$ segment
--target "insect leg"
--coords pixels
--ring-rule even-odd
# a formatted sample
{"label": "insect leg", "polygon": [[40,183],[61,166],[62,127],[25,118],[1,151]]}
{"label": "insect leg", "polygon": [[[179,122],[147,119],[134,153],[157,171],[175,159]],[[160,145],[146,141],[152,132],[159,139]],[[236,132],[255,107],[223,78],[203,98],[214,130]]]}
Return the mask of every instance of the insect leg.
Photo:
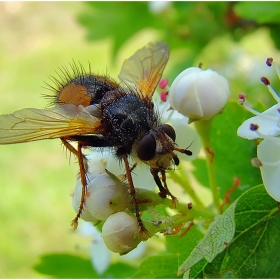
{"label": "insect leg", "polygon": [[[81,199],[78,211],[75,218],[72,220],[71,225],[72,226],[76,229],[78,225],[78,220],[80,217],[82,213],[85,201],[86,192],[87,188],[86,173],[86,168],[84,164],[84,156],[82,153],[82,146],[84,146],[80,143],[78,143],[77,154],[80,171],[81,180],[82,184],[82,190]],[[69,142],[68,144],[70,145]]]}
{"label": "insect leg", "polygon": [[166,174],[165,170],[161,170],[162,180],[164,187],[167,192],[167,196],[168,194],[171,198],[173,203],[176,205],[176,202],[179,200],[174,196],[172,195],[168,188],[166,181]]}
{"label": "insect leg", "polygon": [[[168,195],[172,198],[172,200],[175,204],[177,200],[177,198],[171,194],[167,186],[166,179],[166,174],[164,170],[160,170],[152,169],[151,167],[150,171],[153,176],[156,183],[159,189],[159,194],[162,198],[166,198],[167,194]],[[158,172],[161,172],[162,178],[162,183],[158,175]],[[163,186],[162,184],[163,181]]]}
{"label": "insect leg", "polygon": [[[121,157],[122,157],[125,164],[126,173],[127,181],[128,179],[129,192],[131,196],[132,202],[135,212],[135,213],[140,230],[142,233],[146,233],[150,238],[150,235],[147,229],[146,229],[140,216],[138,205],[136,200],[135,191],[134,185],[132,180],[131,171],[127,157],[127,154],[122,154]],[[132,169],[134,168],[133,166]]]}
{"label": "insect leg", "polygon": [[[60,138],[65,147],[72,153],[78,157],[79,155],[78,150],[77,150],[64,138]],[[84,167],[87,173],[88,167],[88,166],[86,158],[82,153],[82,155],[84,166]]]}
{"label": "insect leg", "polygon": [[160,192],[159,191],[159,195],[163,198],[167,198],[166,197],[168,194],[167,190],[164,188],[158,175],[158,172],[160,171],[151,168],[150,171],[154,178],[154,180],[158,187]]}

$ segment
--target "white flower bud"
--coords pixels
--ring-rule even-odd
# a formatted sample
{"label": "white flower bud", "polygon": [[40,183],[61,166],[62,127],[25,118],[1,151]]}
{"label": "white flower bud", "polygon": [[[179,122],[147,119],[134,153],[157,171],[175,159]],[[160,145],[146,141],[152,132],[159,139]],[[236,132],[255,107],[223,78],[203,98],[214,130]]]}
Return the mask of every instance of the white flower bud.
{"label": "white flower bud", "polygon": [[[131,203],[131,198],[126,187],[113,181],[107,173],[103,173],[97,176],[92,174],[88,175],[89,180],[90,179],[89,183],[87,187],[87,193],[85,199],[84,210],[81,217],[84,220],[86,215],[86,221],[89,221],[88,215],[91,215],[94,219],[99,220],[105,220],[107,217],[116,212],[125,210],[127,208],[132,208]],[[77,199],[79,202],[81,195],[81,184],[80,179],[77,183],[76,189],[73,196],[73,201],[72,203],[75,210],[77,211]]]}
{"label": "white flower bud", "polygon": [[211,69],[206,70],[196,67],[190,67],[179,74],[170,87],[169,95],[171,107],[177,110],[177,111],[193,120],[208,120],[221,112],[225,105],[230,95],[229,86],[227,79]]}
{"label": "white flower bud", "polygon": [[125,212],[118,212],[108,217],[104,224],[102,228],[102,235],[104,242],[108,249],[116,253],[125,254],[137,247],[141,240],[139,238],[139,228],[136,217]]}

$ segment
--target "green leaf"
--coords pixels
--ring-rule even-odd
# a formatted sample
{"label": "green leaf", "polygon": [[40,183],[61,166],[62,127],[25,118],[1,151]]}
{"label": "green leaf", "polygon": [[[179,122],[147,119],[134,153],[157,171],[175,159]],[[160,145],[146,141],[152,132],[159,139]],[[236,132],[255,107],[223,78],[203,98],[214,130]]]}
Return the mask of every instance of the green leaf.
{"label": "green leaf", "polygon": [[[201,278],[276,278],[280,278],[280,252],[279,248],[280,240],[280,217],[277,203],[267,193],[262,185],[252,188],[246,192],[237,200],[237,204],[235,208],[235,218],[236,230],[234,238],[226,249],[214,259],[212,263],[209,263],[201,269],[202,264],[198,264],[191,269],[190,276],[191,278],[197,275]],[[204,271],[198,275],[197,271]]]}
{"label": "green leaf", "polygon": [[237,130],[244,120],[245,120],[253,116],[235,101],[229,101],[223,113],[214,118],[210,137],[212,148],[214,152],[214,161],[216,172],[218,186],[220,189],[220,195],[223,200],[225,193],[233,186],[235,177],[240,178],[240,183],[236,191],[231,195],[232,201],[238,197],[246,190],[250,187],[255,186],[262,183],[260,172],[258,168],[252,166],[251,159],[257,157],[256,149],[256,145],[254,141],[250,141],[237,136]]}
{"label": "green leaf", "polygon": [[40,263],[35,265],[34,268],[39,273],[47,275],[53,278],[99,278],[98,274],[94,270],[89,260],[90,259],[84,259],[80,257],[74,256],[67,254],[46,254],[41,257]]}
{"label": "green leaf", "polygon": [[192,278],[199,279],[203,278],[203,273],[205,266],[209,263],[204,259],[203,258],[200,262],[191,269],[187,270],[184,274],[183,278],[187,278],[188,279]]}
{"label": "green leaf", "polygon": [[140,278],[142,279],[147,278],[151,278],[155,279],[160,278],[176,278],[176,274],[178,269],[178,256],[174,255],[165,255],[163,256],[154,256],[146,258],[140,265],[139,269],[137,273],[133,275],[133,278]]}
{"label": "green leaf", "polygon": [[[237,130],[244,120],[245,120],[253,116],[235,101],[229,101],[223,113],[217,116],[213,120],[211,134],[210,136],[212,148],[214,153],[214,161],[218,186],[220,190],[220,197],[224,199],[226,192],[234,185],[234,179],[238,177],[240,179],[240,183],[237,189],[232,193],[230,197],[232,201],[237,198],[250,187],[262,183],[260,172],[258,168],[252,166],[251,159],[257,156],[255,141],[250,141],[237,136]],[[191,163],[194,165],[195,169],[193,173],[197,180],[203,185],[207,187],[209,186],[206,163],[204,159],[197,159]]]}
{"label": "green leaf", "polygon": [[131,37],[136,33],[149,25],[157,25],[156,18],[149,12],[147,2],[141,2],[104,2],[88,2],[87,5],[89,9],[78,17],[79,22],[87,28],[88,34],[87,36],[89,40],[93,40],[109,38],[113,38],[114,42],[113,49],[113,54],[115,55],[121,46]]}
{"label": "green leaf", "polygon": [[203,234],[202,233],[199,229],[197,225],[193,225],[190,229],[184,236],[174,235],[166,236],[166,247],[167,253],[171,253],[177,256],[181,259],[179,260],[184,260],[192,251],[196,246],[199,241],[203,238]]}
{"label": "green leaf", "polygon": [[235,5],[235,10],[238,15],[245,19],[250,19],[262,24],[267,23],[279,23],[280,21],[280,3],[276,1],[277,2],[264,1],[266,2],[240,2]]}
{"label": "green leaf", "polygon": [[109,267],[100,277],[108,279],[116,278],[120,279],[121,278],[131,278],[133,274],[137,271],[137,268],[134,267],[124,263],[116,263],[109,266]]}
{"label": "green leaf", "polygon": [[211,223],[205,236],[199,243],[191,253],[191,255],[181,264],[179,268],[178,273],[180,275],[193,267],[197,263],[201,260],[205,258],[208,262],[212,262],[215,257],[226,248],[231,241],[234,235],[235,230],[235,226],[234,215],[236,203],[234,203],[221,215],[216,216],[214,222]]}
{"label": "green leaf", "polygon": [[186,234],[181,237],[178,235],[174,235],[166,236],[166,251],[163,253],[164,255],[148,257],[141,263],[139,268],[137,272],[132,278],[178,278],[177,273],[179,264],[186,258],[197,244],[197,242],[204,236],[198,228],[198,226],[193,226]]}
{"label": "green leaf", "polygon": [[100,276],[94,269],[89,259],[84,259],[77,256],[73,256],[69,254],[46,254],[41,257],[40,263],[35,265],[34,269],[38,272],[53,278],[68,278],[77,279],[86,278],[90,279],[95,278],[130,278],[137,270],[136,268],[130,265],[123,263],[118,263],[110,265],[106,271]]}

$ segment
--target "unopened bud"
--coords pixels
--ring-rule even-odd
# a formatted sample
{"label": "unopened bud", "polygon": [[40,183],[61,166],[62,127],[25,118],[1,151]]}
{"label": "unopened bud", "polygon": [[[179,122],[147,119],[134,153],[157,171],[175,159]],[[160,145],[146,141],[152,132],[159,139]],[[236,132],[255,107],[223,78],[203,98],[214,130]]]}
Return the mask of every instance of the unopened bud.
{"label": "unopened bud", "polygon": [[135,216],[126,212],[120,212],[110,215],[103,225],[102,230],[102,235],[105,245],[113,252],[121,254],[125,254],[137,247],[140,242],[139,233],[139,227]]}
{"label": "unopened bud", "polygon": [[200,120],[198,119],[206,120],[210,119],[221,112],[227,102],[230,95],[229,86],[227,79],[211,69],[205,71],[198,67],[190,67],[177,76],[170,88],[169,95],[171,107],[175,109],[182,114],[194,120]]}
{"label": "unopened bud", "polygon": [[[107,217],[116,212],[121,211],[132,208],[131,199],[128,192],[126,187],[122,184],[119,184],[112,180],[107,173],[103,173],[99,175],[94,177],[88,177],[91,179],[88,184],[85,198],[84,209],[83,213],[91,214],[94,219],[101,220],[105,220]],[[76,189],[73,196],[73,201],[72,203],[75,210],[77,211],[77,205],[80,200],[81,196],[81,184],[79,180],[76,186]],[[82,213],[83,220],[84,218]]]}

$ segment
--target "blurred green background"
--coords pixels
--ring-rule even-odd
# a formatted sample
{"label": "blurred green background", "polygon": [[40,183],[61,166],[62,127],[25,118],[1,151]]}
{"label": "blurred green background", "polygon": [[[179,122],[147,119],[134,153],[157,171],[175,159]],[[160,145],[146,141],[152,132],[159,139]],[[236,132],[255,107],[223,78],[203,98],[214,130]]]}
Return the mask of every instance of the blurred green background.
{"label": "blurred green background", "polygon": [[[260,99],[267,104],[272,104],[272,99],[259,79],[262,75],[269,77],[276,89],[280,90],[280,84],[274,72],[265,65],[266,58],[272,56],[280,63],[279,15],[280,3],[264,2],[239,2],[176,2],[172,3],[150,2],[91,2],[0,2],[0,114],[9,113],[25,107],[46,107],[47,101],[40,95],[49,93],[43,82],[50,82],[49,75],[55,75],[59,67],[68,65],[73,59],[86,67],[90,61],[92,71],[101,74],[108,73],[116,79],[123,60],[131,55],[139,48],[151,41],[164,40],[170,44],[171,56],[164,75],[172,79],[188,66],[197,66],[201,61],[204,68],[212,68],[227,78],[230,83],[232,99],[236,99],[240,92],[246,93],[254,104]],[[78,169],[75,159],[67,157],[58,140],[54,140],[12,145],[0,146],[0,278],[35,278],[43,276],[34,270],[33,266],[39,263],[40,256],[49,253],[67,253],[88,258],[88,250],[77,250],[78,245],[87,244],[80,236],[71,230],[70,223],[75,214],[71,205],[71,193],[74,187]]]}

